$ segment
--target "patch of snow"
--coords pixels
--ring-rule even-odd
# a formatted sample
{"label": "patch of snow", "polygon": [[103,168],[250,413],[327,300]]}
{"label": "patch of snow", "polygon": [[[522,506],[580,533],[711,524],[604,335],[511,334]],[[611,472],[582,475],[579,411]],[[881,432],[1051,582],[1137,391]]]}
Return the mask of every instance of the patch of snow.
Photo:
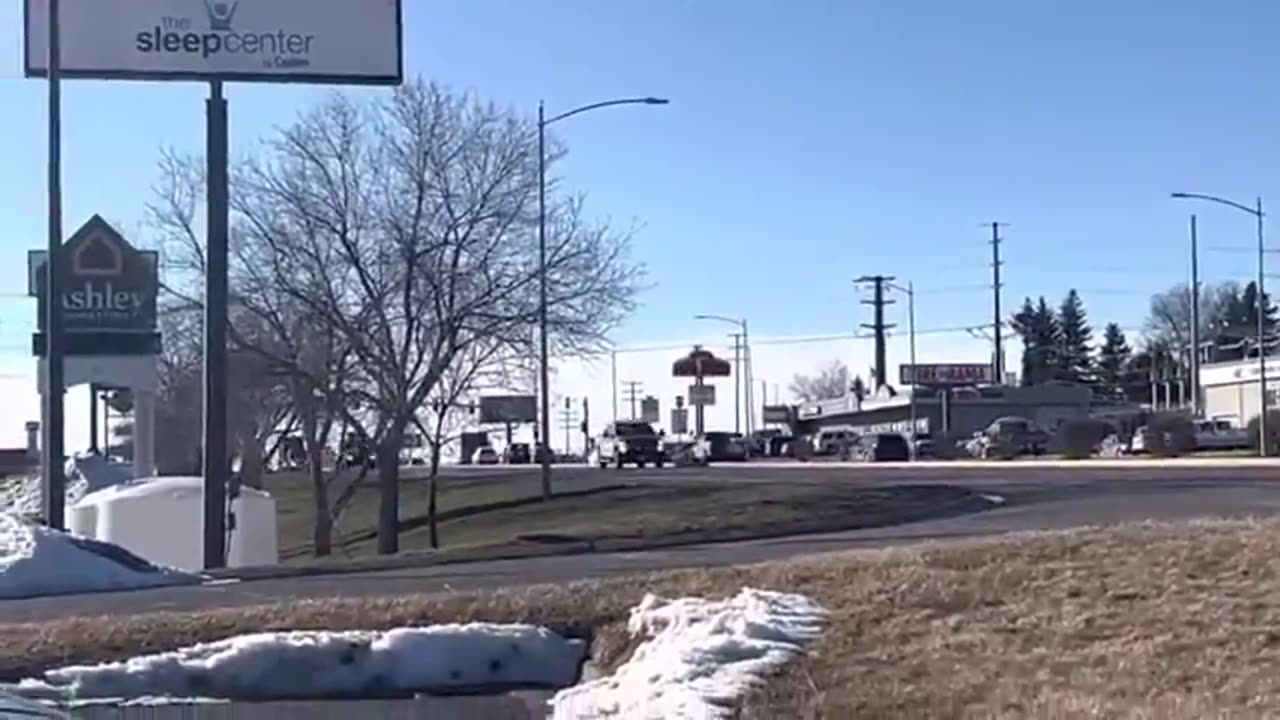
{"label": "patch of snow", "polygon": [[48,595],[148,588],[202,582],[202,576],[152,564],[117,546],[65,533],[36,524],[14,514],[0,512],[0,599],[13,599]]}
{"label": "patch of snow", "polygon": [[1002,505],[1006,503],[1006,500],[1003,496],[991,494],[984,494],[980,496],[986,501],[994,505]]}
{"label": "patch of snow", "polygon": [[700,720],[732,717],[733,706],[763,676],[805,651],[805,645],[820,634],[826,618],[826,611],[806,596],[744,588],[737,596],[720,602],[688,597],[670,601],[650,594],[630,613],[629,630],[634,636],[647,638],[613,675],[559,691],[550,702],[553,720],[601,720],[609,718],[632,720]]}
{"label": "patch of snow", "polygon": [[385,632],[351,631],[342,632],[308,631],[253,634],[113,663],[67,667],[47,672],[42,680],[28,680],[6,689],[22,697],[39,700],[133,699],[159,696],[174,698],[288,699],[350,697],[501,687],[562,687],[576,681],[586,650],[582,641],[565,638],[545,628],[529,625],[472,623],[396,629]]}

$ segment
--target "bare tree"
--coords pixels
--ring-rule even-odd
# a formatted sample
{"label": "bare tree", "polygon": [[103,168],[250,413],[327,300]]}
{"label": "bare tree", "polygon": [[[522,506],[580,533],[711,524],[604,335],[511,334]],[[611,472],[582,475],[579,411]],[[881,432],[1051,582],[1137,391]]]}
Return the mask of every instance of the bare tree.
{"label": "bare tree", "polygon": [[470,346],[460,353],[441,375],[429,402],[425,420],[414,419],[429,448],[428,513],[429,542],[432,548],[439,548],[437,505],[440,463],[443,449],[460,438],[460,433],[465,424],[461,405],[466,397],[485,388],[501,384],[506,374],[509,358],[505,357],[506,347],[498,343],[478,343]]}
{"label": "bare tree", "polygon": [[[161,332],[164,339],[161,366],[160,440],[157,461],[163,467],[182,467],[186,473],[199,468],[201,431],[203,282],[205,265],[203,241],[197,230],[196,215],[203,206],[203,167],[193,160],[166,151],[162,156],[153,201],[147,206],[147,224],[157,233],[162,256]],[[240,459],[240,480],[251,487],[261,487],[266,460],[280,441],[296,425],[291,398],[279,377],[255,354],[239,352],[229,357],[228,430],[235,456]],[[232,315],[233,329],[242,320],[255,320],[241,311]]]}
{"label": "bare tree", "polygon": [[[1151,297],[1149,312],[1144,328],[1148,337],[1171,348],[1188,348],[1191,340],[1192,301],[1189,283],[1181,283]],[[1202,288],[1200,300],[1200,337],[1206,341],[1212,338],[1224,325],[1229,314],[1241,291],[1237,283],[1227,281]]]}
{"label": "bare tree", "polygon": [[[536,132],[527,119],[436,86],[413,82],[365,105],[337,95],[284,130],[233,174],[233,281],[240,310],[259,318],[278,335],[286,317],[305,318],[307,335],[331,335],[352,359],[340,388],[323,381],[288,352],[257,347],[349,421],[374,447],[380,493],[378,551],[386,554],[398,551],[399,455],[405,431],[457,361],[477,345],[514,357],[532,357],[529,329],[538,319]],[[628,259],[629,236],[586,222],[581,198],[551,199],[548,210],[549,337],[557,354],[599,350],[605,334],[631,310],[642,275]],[[233,326],[232,340],[248,348],[262,344],[240,335]],[[194,238],[181,221],[169,223],[184,235]]]}
{"label": "bare tree", "polygon": [[852,388],[848,366],[838,359],[834,359],[813,375],[794,374],[789,386],[790,391],[799,401],[808,402],[844,397]]}

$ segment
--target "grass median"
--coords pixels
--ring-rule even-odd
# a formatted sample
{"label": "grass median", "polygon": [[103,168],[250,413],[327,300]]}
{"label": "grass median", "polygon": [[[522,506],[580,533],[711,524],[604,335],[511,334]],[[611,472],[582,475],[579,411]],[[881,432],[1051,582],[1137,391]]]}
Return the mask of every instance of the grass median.
{"label": "grass median", "polygon": [[474,477],[453,475],[440,479],[438,513],[441,548],[430,549],[425,480],[412,480],[401,486],[400,555],[394,558],[376,557],[377,492],[371,487],[358,492],[334,538],[334,555],[320,561],[313,557],[311,539],[312,509],[309,494],[295,483],[274,482],[268,487],[277,498],[282,562],[292,567],[232,572],[238,575],[287,575],[536,555],[628,550],[882,526],[944,517],[987,509],[991,502],[962,486],[911,484],[871,486],[848,482],[757,483],[714,480],[647,482],[626,482],[627,474],[578,473],[558,475],[552,500],[543,501],[532,475],[499,474]]}
{"label": "grass median", "polygon": [[378,599],[330,599],[269,606],[111,618],[73,618],[35,625],[0,625],[0,677],[14,679],[65,662],[105,660],[258,630],[294,628],[385,628],[416,623],[478,620],[535,622],[592,639],[596,659],[607,668],[625,655],[631,645],[623,634],[628,609],[648,591],[672,595],[727,596],[746,585],[807,593],[831,610],[829,626],[809,657],[790,666],[748,700],[744,717],[911,718],[1133,717],[1198,718],[1211,716],[1276,717],[1280,709],[1280,524],[1224,522],[1171,526],[1137,526],[1021,536],[1007,539],[811,557],[792,562],[673,572],[553,586],[520,587],[485,593],[440,594]]}

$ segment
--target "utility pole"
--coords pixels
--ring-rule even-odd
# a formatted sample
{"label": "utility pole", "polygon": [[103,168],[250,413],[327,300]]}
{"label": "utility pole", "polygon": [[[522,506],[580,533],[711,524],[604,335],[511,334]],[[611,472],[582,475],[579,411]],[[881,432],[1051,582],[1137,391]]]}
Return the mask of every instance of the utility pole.
{"label": "utility pole", "polygon": [[742,324],[743,372],[743,392],[746,410],[745,427],[746,432],[749,436],[755,429],[754,410],[754,386],[751,354],[747,324],[744,317]]}
{"label": "utility pole", "polygon": [[638,419],[637,408],[637,401],[640,399],[642,382],[636,381],[624,381],[622,384],[626,386],[624,393],[624,398],[629,401],[630,407],[630,419]]}
{"label": "utility pole", "polygon": [[583,438],[584,455],[589,454],[591,449],[590,444],[590,419],[588,399],[583,396],[582,405],[582,415],[581,430]]}
{"label": "utility pole", "polygon": [[1004,355],[1003,357],[1001,294],[1002,287],[1001,272],[1002,262],[1000,248],[1002,241],[1000,234],[1000,228],[1008,225],[994,220],[990,225],[992,235],[990,243],[992,247],[992,281],[993,303],[993,339],[994,347],[993,366],[993,384],[1004,385]]}
{"label": "utility pole", "polygon": [[1194,417],[1200,417],[1201,413],[1200,400],[1200,330],[1198,253],[1197,216],[1193,213],[1190,217],[1191,287],[1191,384],[1191,404]]}
{"label": "utility pole", "polygon": [[887,366],[886,331],[895,326],[891,324],[886,324],[884,318],[884,307],[896,301],[885,297],[885,285],[896,279],[892,276],[874,275],[858,277],[854,282],[862,284],[873,283],[873,300],[861,300],[861,304],[873,306],[874,312],[872,324],[862,324],[861,327],[873,330],[875,341],[875,362],[874,371],[875,388],[878,389],[887,383],[886,364]]}
{"label": "utility pole", "polygon": [[611,394],[612,416],[612,421],[616,422],[618,419],[618,390],[617,361],[617,349],[615,346],[611,351]]}
{"label": "utility pole", "polygon": [[741,354],[742,352],[742,333],[734,333],[730,335],[732,336],[734,343],[733,347],[734,351],[733,369],[734,377],[734,404],[735,416],[734,425],[735,433],[741,433],[741,382],[743,378],[741,370],[742,362]]}

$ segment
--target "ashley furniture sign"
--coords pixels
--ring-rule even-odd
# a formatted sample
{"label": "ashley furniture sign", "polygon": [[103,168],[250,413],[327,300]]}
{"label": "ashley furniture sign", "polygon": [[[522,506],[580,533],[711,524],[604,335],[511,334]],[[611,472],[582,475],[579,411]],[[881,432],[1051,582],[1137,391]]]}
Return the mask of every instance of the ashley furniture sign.
{"label": "ashley furniture sign", "polygon": [[[63,76],[73,78],[114,79],[232,80],[348,84],[399,84],[402,77],[400,0],[59,0]],[[28,77],[44,77],[48,63],[48,0],[25,0],[25,66]]]}
{"label": "ashley furniture sign", "polygon": [[[63,245],[61,278],[63,293],[60,299],[64,320],[64,327],[68,333],[84,332],[149,333],[155,330],[158,281],[156,253],[138,251],[101,217],[95,215]],[[46,328],[46,277],[45,272],[46,252],[34,251],[29,253],[30,290],[39,300],[38,328],[43,332]]]}

